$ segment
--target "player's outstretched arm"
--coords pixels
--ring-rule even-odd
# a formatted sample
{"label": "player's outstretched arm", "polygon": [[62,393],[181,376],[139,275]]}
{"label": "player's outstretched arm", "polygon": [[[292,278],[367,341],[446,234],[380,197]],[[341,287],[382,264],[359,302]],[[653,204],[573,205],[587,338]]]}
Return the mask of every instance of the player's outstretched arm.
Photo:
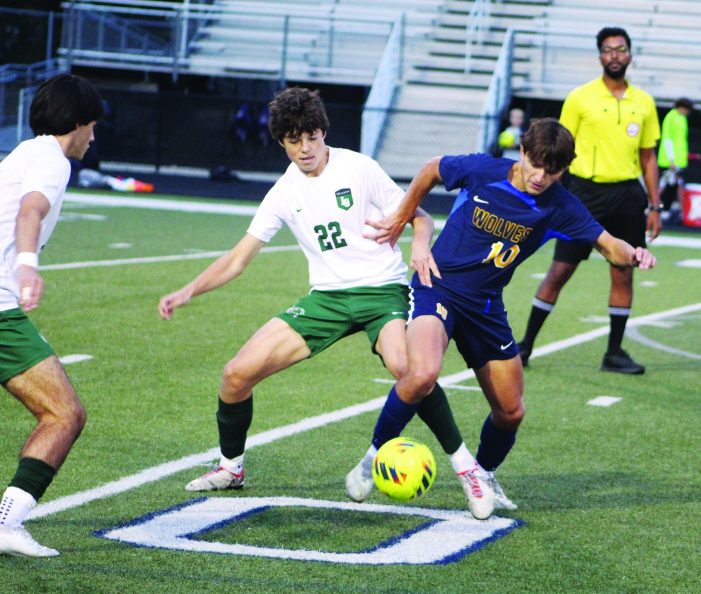
{"label": "player's outstretched arm", "polygon": [[379,243],[390,243],[393,247],[400,237],[405,226],[413,218],[417,208],[428,193],[434,186],[442,181],[439,172],[439,164],[441,157],[434,157],[424,165],[411,182],[404,197],[397,210],[380,221],[366,221],[367,224],[375,229],[372,235],[365,235],[369,238],[373,239]]}
{"label": "player's outstretched arm", "polygon": [[222,286],[240,275],[265,243],[247,233],[236,245],[233,249],[219,258],[192,281],[180,289],[161,298],[158,308],[160,316],[165,319],[170,319],[174,310],[178,307],[185,305],[194,297]]}
{"label": "player's outstretched arm", "polygon": [[611,264],[618,266],[632,266],[644,269],[650,269],[654,267],[656,263],[656,259],[653,254],[645,248],[639,247],[635,248],[626,242],[611,235],[604,230],[596,240],[595,247]]}

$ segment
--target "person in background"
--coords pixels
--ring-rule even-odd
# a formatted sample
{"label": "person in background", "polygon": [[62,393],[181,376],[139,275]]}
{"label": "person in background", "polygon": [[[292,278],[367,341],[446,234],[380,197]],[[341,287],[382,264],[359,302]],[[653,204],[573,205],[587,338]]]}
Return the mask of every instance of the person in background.
{"label": "person in background", "polygon": [[498,144],[502,151],[502,157],[509,158],[515,160],[519,160],[520,156],[520,143],[523,132],[524,120],[524,113],[522,109],[518,108],[512,108],[509,113],[509,126],[500,133],[498,137]]}
{"label": "person in background", "polygon": [[673,204],[677,211],[681,204],[680,194],[684,184],[684,171],[687,167],[689,158],[688,139],[688,116],[693,108],[692,102],[686,98],[679,98],[662,121],[661,140],[658,153],[658,164],[661,170],[660,181],[660,190],[663,209],[661,216],[663,221],[670,220]]}
{"label": "person in background", "polygon": [[[661,230],[658,168],[655,150],[660,134],[659,123],[654,99],[647,93],[626,81],[625,74],[632,58],[630,38],[625,30],[617,27],[606,27],[597,34],[596,41],[603,72],[601,76],[573,90],[563,104],[560,121],[574,135],[576,156],[571,165],[568,189],[580,199],[599,223],[611,234],[625,240],[634,247],[646,247],[646,231],[652,241]],[[582,261],[588,259],[592,249],[590,244],[557,239],[553,261],[534,298],[524,337],[518,344],[523,365],[527,366],[537,335],[554,307],[562,289],[573,275]],[[622,349],[622,343],[633,300],[633,267],[609,266],[611,284],[608,303],[610,329],[607,348],[600,367],[602,371],[641,375],[646,369]]]}

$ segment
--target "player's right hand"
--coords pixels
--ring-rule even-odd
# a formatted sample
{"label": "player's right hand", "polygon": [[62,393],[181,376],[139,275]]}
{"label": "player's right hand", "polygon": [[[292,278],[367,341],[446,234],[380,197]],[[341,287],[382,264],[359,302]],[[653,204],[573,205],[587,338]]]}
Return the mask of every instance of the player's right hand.
{"label": "player's right hand", "polygon": [[19,305],[25,312],[29,312],[37,308],[41,297],[43,293],[43,287],[44,283],[42,277],[38,274],[37,269],[31,266],[21,265],[17,267],[17,280],[20,290]]}
{"label": "player's right hand", "polygon": [[158,308],[159,313],[162,318],[168,320],[172,317],[173,312],[176,308],[187,304],[191,299],[191,294],[185,287],[161,298]]}

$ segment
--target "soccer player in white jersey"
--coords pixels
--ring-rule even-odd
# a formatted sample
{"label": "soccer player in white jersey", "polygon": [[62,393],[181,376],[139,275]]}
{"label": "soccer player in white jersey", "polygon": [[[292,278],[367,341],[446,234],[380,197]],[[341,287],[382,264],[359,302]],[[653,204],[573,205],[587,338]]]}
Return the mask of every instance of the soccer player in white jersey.
{"label": "soccer player in white jersey", "polygon": [[[244,455],[246,436],[252,420],[252,390],[262,379],[317,354],[344,337],[363,329],[367,333],[372,349],[396,379],[407,369],[405,334],[408,305],[407,267],[397,246],[381,245],[364,235],[373,231],[365,221],[378,220],[395,210],[405,194],[373,159],[356,152],[327,146],[324,141],[329,122],[318,91],[292,87],[278,93],[270,104],[269,131],[285,150],[292,163],[263,200],[247,232],[232,250],[218,259],[191,282],[160,300],[159,313],[165,319],[171,318],[174,309],[188,303],[195,296],[221,286],[239,276],[265,243],[269,242],[284,223],[292,230],[309,263],[310,293],[263,325],[225,366],[220,388],[217,416],[221,456],[218,467],[187,484],[187,491],[202,491],[243,488],[244,480]],[[430,427],[458,473],[469,457],[444,394],[438,385],[417,410],[421,419]],[[412,265],[426,282],[430,282],[430,273],[438,274],[429,249],[434,223],[420,208],[413,217]],[[346,484],[347,495],[360,502],[372,491],[372,478]]]}
{"label": "soccer player in white jersey", "polygon": [[21,450],[17,470],[0,502],[0,554],[19,556],[46,557],[59,555],[58,551],[41,545],[35,541],[23,526],[23,522],[51,482],[85,424],[86,413],[56,355],[25,314],[37,307],[43,292],[43,280],[37,271],[38,253],[46,244],[57,222],[70,174],[69,158],[81,159],[94,139],[93,128],[103,112],[103,104],[95,87],[83,78],[62,73],[40,85],[30,108],[30,124],[36,138],[20,143],[0,164],[0,383],[35,415],[37,424]]}

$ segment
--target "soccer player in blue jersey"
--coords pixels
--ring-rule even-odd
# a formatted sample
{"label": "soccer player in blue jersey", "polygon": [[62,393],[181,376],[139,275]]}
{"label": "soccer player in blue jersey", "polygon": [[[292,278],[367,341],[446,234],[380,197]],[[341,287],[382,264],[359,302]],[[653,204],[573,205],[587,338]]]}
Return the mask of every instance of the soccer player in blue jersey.
{"label": "soccer player in blue jersey", "polygon": [[[520,162],[481,154],[437,157],[427,162],[412,181],[398,210],[381,221],[370,223],[376,230],[376,241],[395,243],[417,207],[433,187],[442,182],[447,190],[461,188],[446,224],[431,250],[440,272],[423,284],[415,273],[411,284],[413,291],[407,334],[409,367],[390,392],[376,424],[372,444],[364,459],[372,457],[382,444],[400,434],[439,377],[444,354],[452,338],[468,366],[473,369],[491,409],[483,426],[474,465],[462,476],[471,514],[480,520],[489,517],[495,508],[516,509],[493,476],[515,443],[516,432],[524,416],[522,364],[501,297],[517,266],[552,237],[592,243],[612,265],[653,268],[656,258],[644,247],[635,248],[605,231],[576,197],[563,188],[558,181],[575,156],[573,135],[555,119],[547,118],[533,121],[521,140]],[[363,461],[348,474],[347,482],[359,477]]]}

